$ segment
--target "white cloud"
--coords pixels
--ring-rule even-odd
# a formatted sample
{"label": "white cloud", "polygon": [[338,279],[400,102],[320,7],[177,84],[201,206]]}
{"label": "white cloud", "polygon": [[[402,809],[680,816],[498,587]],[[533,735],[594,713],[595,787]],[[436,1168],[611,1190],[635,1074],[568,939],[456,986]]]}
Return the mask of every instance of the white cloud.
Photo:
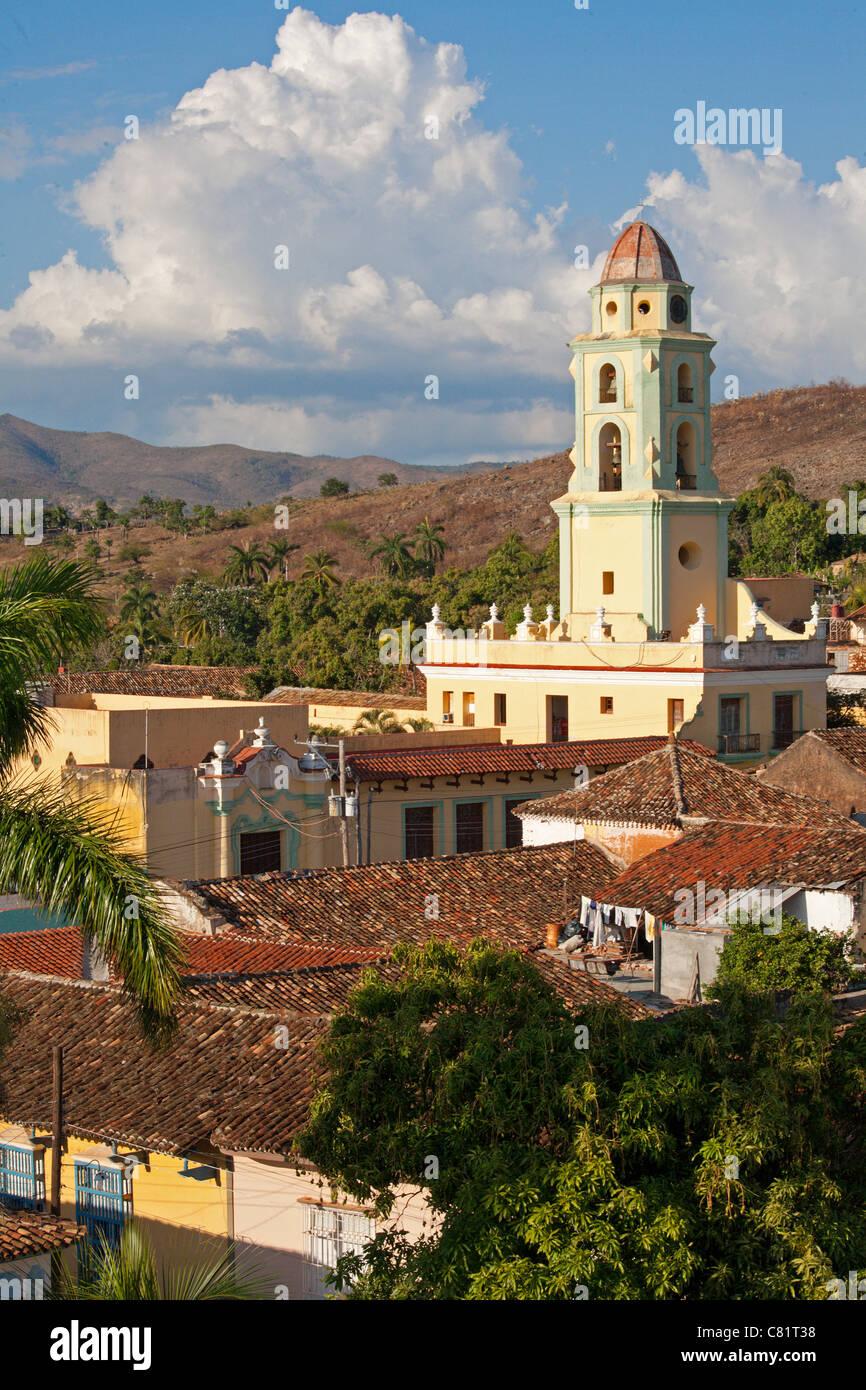
{"label": "white cloud", "polygon": [[530,400],[517,408],[502,410],[491,416],[487,400],[450,407],[447,401],[425,401],[420,390],[417,398],[391,401],[385,406],[359,410],[334,397],[323,397],[297,405],[276,401],[239,401],[216,395],[199,405],[175,407],[170,418],[172,439],[178,444],[239,443],[265,450],[350,456],[364,451],[405,460],[407,439],[418,440],[411,462],[430,465],[465,462],[472,457],[494,460],[527,457],[560,448],[574,426],[570,413],[546,399]]}
{"label": "white cloud", "polygon": [[[427,44],[400,17],[356,13],[334,27],[298,8],[280,26],[273,62],[217,71],[182,98],[168,120],[142,126],[140,140],[123,140],[73,195],[76,213],[107,247],[108,268],[90,269],[71,250],[52,266],[32,271],[29,285],[0,317],[0,360],[114,381],[126,371],[142,372],[150,438],[202,442],[231,435],[240,442],[311,452],[381,452],[412,460],[519,454],[566,446],[574,435],[567,410],[539,396],[569,402],[566,339],[589,326],[588,287],[596,281],[608,246],[594,246],[590,269],[574,269],[565,206],[539,211],[530,205],[523,170],[505,132],[487,130],[481,121],[482,85],[467,75],[462,49],[452,44]],[[816,189],[793,160],[703,147],[694,179],[679,173],[649,175],[642,213],[665,234],[696,290],[698,326],[720,337],[719,365],[765,385],[864,372],[864,284],[860,274],[866,174],[852,158],[839,161],[836,180]],[[176,401],[148,405],[147,373],[176,371]],[[435,417],[405,395],[430,372],[443,383]],[[274,269],[275,246],[289,246],[290,269]]]}
{"label": "white cloud", "polygon": [[866,374],[866,284],[861,269],[866,233],[866,170],[852,156],[838,160],[834,181],[818,186],[804,178],[800,164],[782,154],[763,159],[750,151],[729,152],[708,145],[697,151],[704,181],[693,184],[680,172],[650,175],[643,216],[663,229],[676,254],[682,272],[694,285],[698,327],[720,340],[715,360],[736,373],[738,361],[774,384],[791,385],[843,374],[860,379]]}

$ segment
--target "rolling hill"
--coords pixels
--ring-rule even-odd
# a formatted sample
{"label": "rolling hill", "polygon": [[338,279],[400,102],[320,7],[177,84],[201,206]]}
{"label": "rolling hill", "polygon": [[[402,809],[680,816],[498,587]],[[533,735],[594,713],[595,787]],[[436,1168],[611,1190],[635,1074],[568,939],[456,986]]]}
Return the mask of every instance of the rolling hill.
{"label": "rolling hill", "polygon": [[[294,490],[300,500],[292,512],[288,532],[276,533],[267,519],[236,530],[181,538],[152,523],[133,532],[136,540],[150,548],[141,570],[162,593],[182,576],[217,576],[223,568],[227,547],[252,538],[264,542],[284,533],[297,548],[288,567],[290,576],[298,575],[305,555],[322,547],[334,555],[344,578],[371,573],[365,542],[386,533],[410,533],[425,516],[442,524],[448,545],[446,564],[471,568],[509,531],[515,530],[536,550],[552,537],[555,519],[548,503],[565,490],[572,469],[565,450],[530,462],[465,470],[422,470],[365,455],[358,460],[302,459],[296,465],[303,477]],[[772,392],[713,407],[714,465],[724,491],[735,494],[753,485],[772,463],[789,469],[801,490],[814,499],[837,495],[843,484],[866,474],[866,388],[834,384]],[[161,449],[114,435],[73,435],[26,425],[21,437],[45,442],[45,436],[61,436],[54,471],[44,458],[42,475],[10,472],[7,441],[24,422],[0,418],[0,480],[6,489],[15,478],[14,495],[41,494],[56,501],[69,497],[56,483],[68,440],[78,440],[80,452],[64,465],[73,473],[75,457],[82,473],[85,465],[85,440],[122,441],[116,445],[106,442],[99,467],[129,468],[128,456],[110,452],[132,444],[148,452],[135,467],[136,490],[196,498],[191,485],[174,462],[166,461],[163,474],[156,474],[144,460],[170,454],[200,468],[203,455],[248,459],[289,459],[301,456],[256,455],[229,445],[205,449]],[[116,529],[102,533],[113,551],[100,560],[104,590],[116,594],[130,565],[115,560],[122,541]],[[322,478],[339,472],[353,470],[354,483],[374,489],[335,500],[315,496]],[[27,552],[17,540],[2,542],[2,562],[15,561]],[[395,471],[402,485],[384,490],[376,487],[377,473]],[[231,500],[262,497],[248,489],[251,471],[232,492]],[[288,489],[285,472],[266,492],[269,503]]]}

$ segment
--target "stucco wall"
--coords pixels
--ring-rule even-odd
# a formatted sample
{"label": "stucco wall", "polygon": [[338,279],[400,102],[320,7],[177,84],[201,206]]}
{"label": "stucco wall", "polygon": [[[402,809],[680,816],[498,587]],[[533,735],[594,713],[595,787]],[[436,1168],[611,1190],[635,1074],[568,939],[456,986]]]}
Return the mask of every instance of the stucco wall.
{"label": "stucco wall", "polygon": [[866,777],[820,739],[806,736],[796,742],[757,773],[762,781],[785,790],[819,799],[841,814],[866,813]]}

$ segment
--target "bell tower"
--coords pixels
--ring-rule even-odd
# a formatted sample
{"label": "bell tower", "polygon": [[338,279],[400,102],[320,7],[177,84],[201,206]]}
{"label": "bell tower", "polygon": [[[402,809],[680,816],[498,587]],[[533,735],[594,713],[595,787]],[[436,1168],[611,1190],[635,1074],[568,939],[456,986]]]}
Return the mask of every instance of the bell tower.
{"label": "bell tower", "polygon": [[576,422],[575,443],[570,456],[574,467],[567,494],[552,504],[560,520],[561,566],[560,605],[570,638],[586,638],[597,608],[603,606],[613,639],[635,640],[666,635],[677,642],[703,602],[710,623],[723,623],[727,569],[727,518],[733,503],[722,497],[712,467],[710,412],[711,338],[691,329],[691,286],[684,281],[668,243],[646,222],[638,221],[625,228],[608,254],[599,284],[592,288],[592,331],[571,340]]}

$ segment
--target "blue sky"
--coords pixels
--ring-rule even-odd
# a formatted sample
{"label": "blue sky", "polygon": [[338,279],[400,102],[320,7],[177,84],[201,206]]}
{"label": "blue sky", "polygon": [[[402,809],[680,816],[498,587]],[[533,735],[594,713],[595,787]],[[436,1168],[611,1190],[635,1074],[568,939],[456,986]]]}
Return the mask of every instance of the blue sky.
{"label": "blue sky", "polygon": [[[523,457],[567,443],[569,399],[565,337],[584,328],[584,289],[598,276],[569,274],[575,244],[602,256],[622,215],[638,208],[668,236],[696,293],[699,327],[720,338],[720,365],[739,374],[744,392],[838,375],[863,380],[863,290],[847,270],[864,237],[863,9],[853,5],[655,5],[595,0],[580,12],[564,0],[405,4],[397,12],[414,32],[369,30],[369,60],[356,99],[327,46],[354,9],[323,0],[292,30],[278,92],[266,77],[287,12],[259,0],[189,0],[123,7],[103,0],[34,9],[13,3],[0,22],[0,165],[5,214],[0,250],[0,312],[6,386],[0,408],[62,428],[119,429],[161,442],[206,442],[218,438],[306,452],[380,452],[411,462],[458,462],[468,457]],[[782,108],[783,159],[726,149],[697,153],[673,141],[674,110],[707,105]],[[397,91],[382,145],[355,169],[303,144],[325,101],[340,138],[372,121],[369,90]],[[466,73],[448,67],[452,94],[470,85],[473,95],[435,149],[407,145],[402,127],[433,109],[438,79],[428,60],[439,44],[460,46]],[[283,217],[293,252],[283,328],[275,327],[273,284],[252,263]],[[396,184],[443,227],[428,240],[417,221],[392,215]],[[417,383],[434,371],[446,385],[433,416],[417,398]],[[173,134],[170,115],[181,99],[208,82],[206,98]],[[420,162],[428,153],[444,156],[453,133],[456,159],[430,178]],[[245,228],[203,248],[203,217],[219,230],[237,219]],[[143,137],[134,151],[121,135],[129,113],[139,117]],[[116,383],[139,369],[141,398],[127,402]],[[392,211],[385,225],[367,215],[388,190]],[[845,311],[828,326],[827,295]],[[478,229],[494,227],[486,255]],[[291,54],[304,51],[300,83]],[[84,270],[114,277],[99,286]]]}

